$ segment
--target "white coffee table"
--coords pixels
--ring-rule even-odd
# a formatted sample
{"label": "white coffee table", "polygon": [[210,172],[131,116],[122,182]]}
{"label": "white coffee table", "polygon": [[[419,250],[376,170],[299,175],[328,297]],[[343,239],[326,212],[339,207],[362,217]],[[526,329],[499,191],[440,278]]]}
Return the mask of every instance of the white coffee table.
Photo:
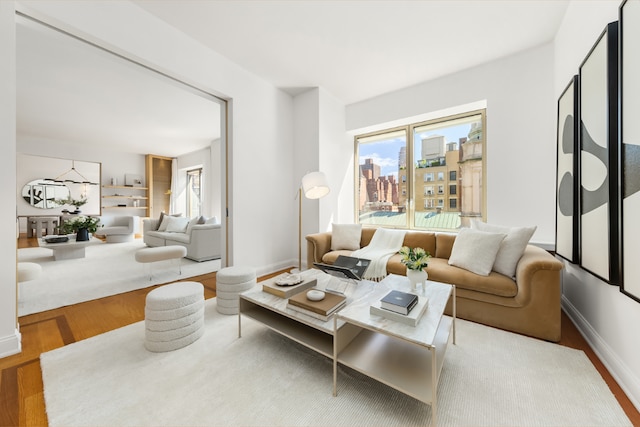
{"label": "white coffee table", "polygon": [[76,241],[74,236],[69,236],[69,240],[66,242],[52,243],[48,243],[42,238],[37,239],[39,247],[50,249],[53,251],[53,256],[56,261],[61,260],[84,258],[86,254],[84,249],[88,246],[96,244],[102,244],[102,241],[92,236],[89,241]]}
{"label": "white coffee table", "polygon": [[[333,362],[334,362],[334,395],[337,395],[337,363],[343,364],[421,401],[431,405],[432,411],[431,425],[436,425],[437,405],[437,388],[447,346],[451,337],[455,345],[455,286],[437,282],[427,281],[424,287],[412,292],[410,281],[404,276],[390,275],[378,284],[375,290],[349,304],[334,316],[335,326],[343,322],[360,330],[354,339],[344,340],[342,334],[335,334]],[[391,290],[400,290],[428,297],[428,306],[417,326],[412,326],[369,313],[370,307],[386,295]],[[452,297],[453,310],[452,317],[444,315],[445,306]]]}

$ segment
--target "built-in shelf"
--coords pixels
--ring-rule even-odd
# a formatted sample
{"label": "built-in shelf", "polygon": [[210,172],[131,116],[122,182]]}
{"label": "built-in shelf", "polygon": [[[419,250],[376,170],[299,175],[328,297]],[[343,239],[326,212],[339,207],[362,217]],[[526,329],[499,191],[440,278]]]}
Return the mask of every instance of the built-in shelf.
{"label": "built-in shelf", "polygon": [[[102,209],[133,209],[145,211],[144,217],[148,211],[148,188],[139,186],[109,185],[102,185],[103,191],[102,198],[103,204]],[[120,205],[126,203],[126,206],[118,206]]]}

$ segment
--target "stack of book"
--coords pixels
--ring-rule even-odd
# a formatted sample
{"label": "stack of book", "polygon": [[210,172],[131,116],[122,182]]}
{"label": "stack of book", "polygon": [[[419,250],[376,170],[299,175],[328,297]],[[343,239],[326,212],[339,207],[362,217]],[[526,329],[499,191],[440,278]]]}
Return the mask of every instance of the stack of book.
{"label": "stack of book", "polygon": [[289,298],[296,294],[313,287],[317,285],[317,279],[313,278],[303,278],[296,274],[297,278],[288,273],[277,277],[273,280],[270,280],[263,282],[263,291],[282,298]]}
{"label": "stack of book", "polygon": [[381,316],[388,319],[404,323],[411,326],[416,326],[426,310],[428,299],[414,294],[393,290],[379,301],[371,305],[370,310],[370,314]]}
{"label": "stack of book", "polygon": [[290,297],[288,301],[287,308],[303,313],[323,321],[328,321],[332,314],[336,312],[346,305],[346,298],[344,295],[340,295],[327,292],[324,299],[320,301],[312,301],[307,298],[306,292],[302,292]]}

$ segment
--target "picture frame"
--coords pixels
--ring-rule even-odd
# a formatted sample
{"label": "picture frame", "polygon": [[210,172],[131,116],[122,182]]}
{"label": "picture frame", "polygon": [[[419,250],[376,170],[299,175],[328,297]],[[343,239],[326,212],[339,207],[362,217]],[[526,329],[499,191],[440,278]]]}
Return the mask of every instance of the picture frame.
{"label": "picture frame", "polygon": [[638,119],[640,111],[640,1],[633,1],[625,0],[619,8],[620,20],[620,131],[620,176],[622,193],[621,197],[622,237],[622,269],[621,292],[640,303],[640,264],[637,259],[637,255],[640,251],[640,224],[638,220],[640,213],[640,126]]}
{"label": "picture frame", "polygon": [[579,151],[580,147],[579,142],[579,75],[574,75],[558,99],[557,116],[556,203],[556,242],[555,253],[561,257],[572,263],[579,263],[579,238],[580,234],[579,225],[579,200],[580,190]]}
{"label": "picture frame", "polygon": [[141,175],[133,174],[125,174],[125,186],[140,187],[142,187],[142,177]]}
{"label": "picture frame", "polygon": [[620,281],[621,266],[619,193],[618,184],[618,21],[608,24],[580,66],[579,76],[580,100],[580,220],[580,267],[611,285],[618,285]]}

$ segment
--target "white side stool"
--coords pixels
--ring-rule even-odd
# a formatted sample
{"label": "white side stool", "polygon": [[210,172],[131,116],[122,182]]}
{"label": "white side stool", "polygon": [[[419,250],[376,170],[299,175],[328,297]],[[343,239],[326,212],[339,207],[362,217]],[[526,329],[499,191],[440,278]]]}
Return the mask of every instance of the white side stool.
{"label": "white side stool", "polygon": [[238,314],[239,308],[239,294],[254,287],[257,282],[255,269],[250,267],[236,266],[223,268],[216,273],[216,297],[217,303],[216,308],[219,313],[229,315]]}
{"label": "white side stool", "polygon": [[153,290],[147,294],[145,302],[145,340],[144,344],[146,349],[153,352],[165,352],[175,350],[186,346],[194,342],[201,337],[204,332],[204,286],[198,282],[177,282],[168,285],[162,286]]}
{"label": "white side stool", "polygon": [[[171,245],[170,246],[150,247],[139,249],[135,254],[135,260],[140,263],[149,263],[166,260],[170,260],[174,259],[178,260],[179,274],[181,274],[181,267],[180,260],[185,257],[187,253],[187,249],[183,246]],[[150,265],[149,270],[149,280],[152,280],[152,271]]]}

